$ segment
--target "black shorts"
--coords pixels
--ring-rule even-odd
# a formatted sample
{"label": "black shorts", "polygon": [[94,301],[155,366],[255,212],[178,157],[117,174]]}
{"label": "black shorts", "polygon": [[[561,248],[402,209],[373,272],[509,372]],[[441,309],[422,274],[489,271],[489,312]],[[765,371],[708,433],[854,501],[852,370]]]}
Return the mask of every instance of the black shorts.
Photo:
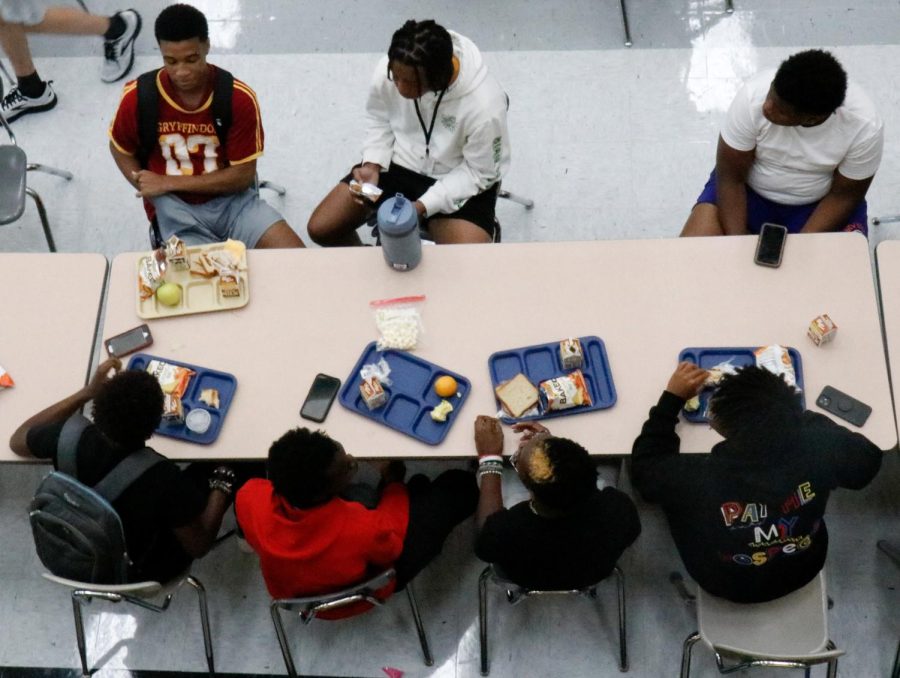
{"label": "black shorts", "polygon": [[[406,198],[413,201],[418,200],[437,180],[415,172],[391,162],[390,168],[380,173],[379,186],[383,192],[376,206],[398,193],[402,193]],[[468,199],[460,209],[450,214],[431,215],[431,218],[442,217],[466,220],[475,224],[486,232],[493,242],[495,237],[496,221],[495,209],[499,187],[499,182],[482,192]],[[351,172],[340,180],[348,185],[353,177]]]}

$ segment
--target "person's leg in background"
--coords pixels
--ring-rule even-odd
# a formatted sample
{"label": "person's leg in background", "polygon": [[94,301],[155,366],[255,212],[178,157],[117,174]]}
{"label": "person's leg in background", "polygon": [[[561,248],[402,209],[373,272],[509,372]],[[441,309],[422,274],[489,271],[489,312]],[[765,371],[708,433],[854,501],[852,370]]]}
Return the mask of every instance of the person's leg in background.
{"label": "person's leg in background", "polygon": [[25,114],[51,110],[58,101],[50,82],[41,79],[33,62],[27,39],[27,33],[39,33],[77,35],[96,35],[104,37],[104,59],[101,69],[101,79],[106,82],[113,82],[122,78],[131,70],[134,57],[134,41],[141,28],[141,17],[135,10],[125,10],[108,17],[94,15],[69,7],[51,7],[42,12],[37,3],[16,4],[16,11],[0,2],[0,45],[12,64],[17,83],[0,102],[0,111],[9,122]]}
{"label": "person's leg in background", "polygon": [[477,505],[479,495],[474,473],[454,468],[444,472],[432,481],[423,475],[415,475],[407,483],[409,495],[409,522],[402,552],[394,567],[397,574],[397,590],[401,590],[440,553],[446,539],[454,527],[473,514]]}

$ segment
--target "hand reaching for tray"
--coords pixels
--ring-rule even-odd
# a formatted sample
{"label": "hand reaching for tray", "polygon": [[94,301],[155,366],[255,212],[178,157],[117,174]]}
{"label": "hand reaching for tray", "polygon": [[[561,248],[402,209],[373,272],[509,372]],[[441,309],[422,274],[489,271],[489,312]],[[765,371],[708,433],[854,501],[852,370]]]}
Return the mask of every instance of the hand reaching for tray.
{"label": "hand reaching for tray", "polygon": [[688,400],[699,393],[708,375],[707,371],[688,361],[682,361],[677,367],[675,371],[670,378],[665,390],[685,400]]}

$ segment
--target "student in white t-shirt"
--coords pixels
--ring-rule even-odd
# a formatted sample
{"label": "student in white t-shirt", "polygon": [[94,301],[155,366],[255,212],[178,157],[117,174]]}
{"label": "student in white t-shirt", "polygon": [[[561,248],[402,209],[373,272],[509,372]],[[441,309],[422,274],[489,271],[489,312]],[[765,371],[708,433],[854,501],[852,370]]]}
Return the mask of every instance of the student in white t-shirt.
{"label": "student in white t-shirt", "polygon": [[758,233],[763,222],[782,224],[792,232],[859,231],[867,235],[866,193],[879,166],[883,148],[883,123],[870,99],[855,83],[848,83],[846,73],[832,54],[821,50],[808,50],[792,55],[775,71],[761,72],[746,83],[732,102],[718,140],[716,166],[683,229],[682,236]]}

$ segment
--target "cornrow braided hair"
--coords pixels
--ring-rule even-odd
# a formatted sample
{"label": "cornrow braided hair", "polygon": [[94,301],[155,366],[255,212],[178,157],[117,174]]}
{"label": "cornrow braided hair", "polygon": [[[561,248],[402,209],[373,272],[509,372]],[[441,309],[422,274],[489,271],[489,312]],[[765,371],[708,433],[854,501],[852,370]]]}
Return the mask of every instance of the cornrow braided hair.
{"label": "cornrow braided hair", "polygon": [[596,486],[597,472],[588,452],[580,445],[566,438],[549,437],[532,450],[527,469],[528,485],[534,496],[546,506],[561,510],[569,510],[584,501],[593,491]]}
{"label": "cornrow braided hair", "polygon": [[426,87],[436,92],[447,88],[453,76],[453,46],[449,31],[432,20],[417,21],[408,19],[393,35],[388,52],[388,78],[391,79],[391,66],[396,62],[415,68],[417,74],[424,74]]}

